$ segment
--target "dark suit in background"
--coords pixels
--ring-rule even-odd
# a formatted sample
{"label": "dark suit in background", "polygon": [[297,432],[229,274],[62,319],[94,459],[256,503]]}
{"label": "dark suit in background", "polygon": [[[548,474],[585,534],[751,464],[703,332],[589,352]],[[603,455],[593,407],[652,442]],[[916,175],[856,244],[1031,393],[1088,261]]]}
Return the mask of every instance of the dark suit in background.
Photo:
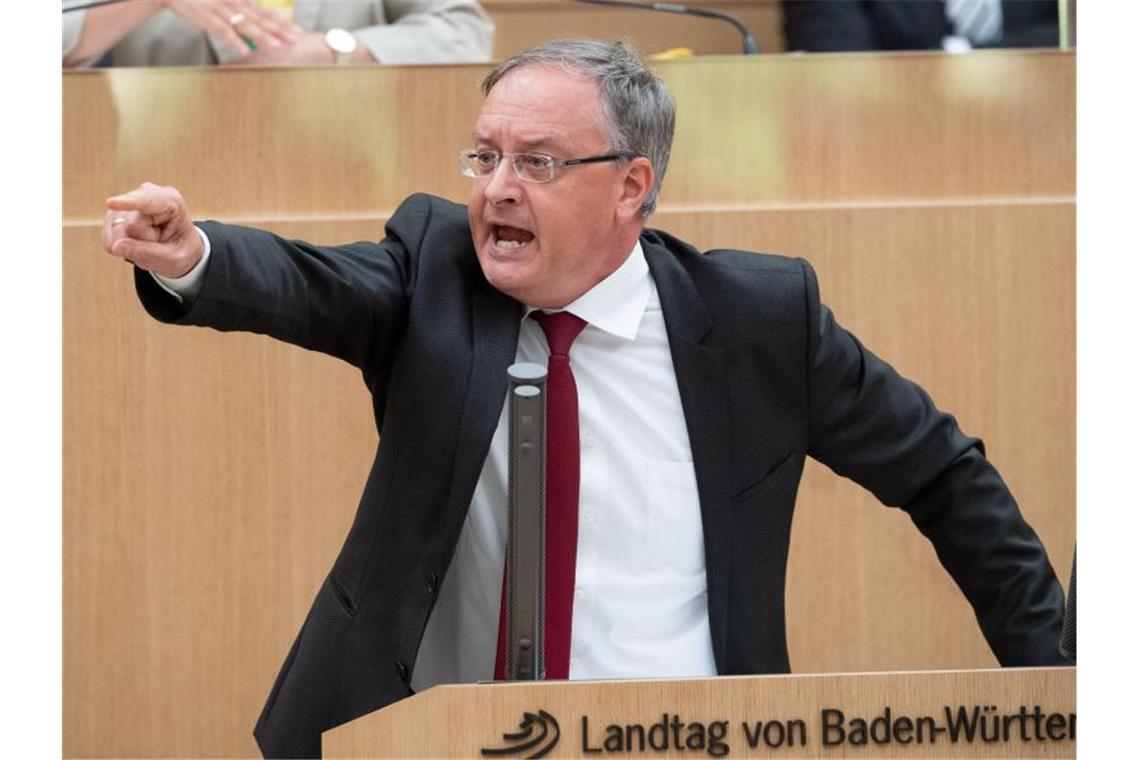
{"label": "dark suit in background", "polygon": [[[709,621],[717,671],[722,675],[789,672],[784,613],[785,574],[795,499],[805,459],[809,455],[872,491],[884,504],[904,508],[974,607],[982,632],[1002,665],[1064,664],[1058,651],[1064,596],[1042,547],[978,441],[964,435],[918,386],[902,378],[840,327],[820,300],[814,271],[802,260],[733,251],[700,252],[665,233],[647,230],[640,238],[661,302],[696,470],[705,544]],[[406,200],[388,222],[384,241],[328,248],[287,241],[262,231],[203,222],[213,247],[200,296],[184,306],[137,269],[137,291],[150,314],[163,321],[261,333],[349,361],[363,373],[382,441],[349,535],[281,669],[254,732],[267,756],[317,756],[321,732],[407,696],[420,638],[452,556],[506,396],[506,369],[515,355],[523,307],[486,283],[474,252],[464,206],[418,194]]]}
{"label": "dark suit in background", "polygon": [[[785,45],[788,51],[829,52],[851,51],[940,49],[943,38],[955,32],[946,17],[944,3],[939,0],[783,0]],[[1003,30],[1002,39],[991,47],[1057,47],[1059,42],[1058,9],[1056,0],[1005,0],[1001,3]]]}

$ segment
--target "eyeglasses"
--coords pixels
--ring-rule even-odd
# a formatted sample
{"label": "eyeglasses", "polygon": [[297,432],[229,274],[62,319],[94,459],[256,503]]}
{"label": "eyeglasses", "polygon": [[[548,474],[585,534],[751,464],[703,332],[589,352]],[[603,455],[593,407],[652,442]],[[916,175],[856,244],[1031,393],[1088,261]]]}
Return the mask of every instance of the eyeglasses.
{"label": "eyeglasses", "polygon": [[511,166],[516,176],[525,181],[539,183],[545,183],[554,180],[562,167],[601,162],[629,160],[635,156],[627,152],[572,159],[556,159],[548,155],[533,153],[501,153],[493,149],[463,150],[459,155],[460,172],[465,176],[473,178],[489,176],[495,172],[503,158],[509,158]]}

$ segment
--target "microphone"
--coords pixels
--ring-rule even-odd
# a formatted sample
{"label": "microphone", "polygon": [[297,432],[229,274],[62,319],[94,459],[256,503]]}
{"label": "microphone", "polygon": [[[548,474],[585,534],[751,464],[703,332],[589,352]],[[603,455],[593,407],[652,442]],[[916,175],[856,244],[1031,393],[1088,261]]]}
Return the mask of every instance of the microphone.
{"label": "microphone", "polygon": [[128,0],[90,0],[87,2],[83,2],[63,7],[62,13],[67,13],[80,10],[84,10],[101,6],[121,3]]}
{"label": "microphone", "polygon": [[692,8],[675,3],[663,2],[642,3],[631,0],[576,0],[577,2],[616,7],[626,7],[722,20],[734,26],[743,37],[743,54],[750,55],[759,54],[759,49],[755,40],[743,23],[734,16],[726,12],[718,10],[701,8]]}
{"label": "microphone", "polygon": [[536,681],[545,679],[545,482],[546,436],[545,394],[547,367],[531,363],[515,363],[508,368],[509,403],[508,521],[505,586],[506,606],[506,623],[504,680]]}

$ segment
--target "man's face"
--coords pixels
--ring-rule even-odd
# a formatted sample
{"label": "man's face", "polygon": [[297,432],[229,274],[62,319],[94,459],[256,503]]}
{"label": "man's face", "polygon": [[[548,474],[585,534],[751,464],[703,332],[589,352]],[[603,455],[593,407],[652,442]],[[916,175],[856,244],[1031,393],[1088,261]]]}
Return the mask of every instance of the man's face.
{"label": "man's face", "polygon": [[[500,291],[535,308],[563,308],[618,268],[631,250],[640,228],[639,207],[653,175],[644,157],[630,162],[601,162],[560,168],[552,183],[532,183],[517,178],[506,156],[492,175],[474,178],[468,208],[469,222],[480,265],[487,280]],[[594,80],[558,69],[532,65],[511,71],[496,84],[485,100],[474,131],[475,147],[509,153],[541,153],[563,160],[607,153],[599,90]]]}

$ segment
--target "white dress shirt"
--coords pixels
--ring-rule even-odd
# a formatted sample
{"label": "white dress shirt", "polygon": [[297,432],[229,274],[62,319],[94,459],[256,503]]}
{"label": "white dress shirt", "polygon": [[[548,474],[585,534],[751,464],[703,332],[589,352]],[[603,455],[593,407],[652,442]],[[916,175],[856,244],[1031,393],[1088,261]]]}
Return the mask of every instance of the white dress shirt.
{"label": "white dress shirt", "polygon": [[[639,242],[619,269],[565,308],[588,323],[568,352],[579,395],[580,469],[579,526],[569,674],[571,679],[706,676],[716,675],[709,627],[702,521],[690,446],[659,299]],[[412,675],[412,687],[418,692],[439,683],[473,682],[492,679],[497,642],[507,522],[508,418],[506,399],[449,568],[424,633]],[[546,364],[550,349],[536,320],[523,317],[515,361]],[[155,278],[174,295],[197,293],[211,246],[203,232],[208,255],[184,278]]]}
{"label": "white dress shirt", "polygon": [[[639,242],[621,267],[565,309],[588,322],[569,352],[579,396],[580,468],[579,528],[569,674],[571,679],[706,676],[716,675],[708,618],[702,522],[690,446],[657,291]],[[439,683],[491,680],[497,641],[506,534],[508,445],[506,400],[449,569],[428,622],[413,671],[412,686],[418,691]],[[542,329],[533,319],[523,318],[515,361],[546,364],[549,351]]]}

